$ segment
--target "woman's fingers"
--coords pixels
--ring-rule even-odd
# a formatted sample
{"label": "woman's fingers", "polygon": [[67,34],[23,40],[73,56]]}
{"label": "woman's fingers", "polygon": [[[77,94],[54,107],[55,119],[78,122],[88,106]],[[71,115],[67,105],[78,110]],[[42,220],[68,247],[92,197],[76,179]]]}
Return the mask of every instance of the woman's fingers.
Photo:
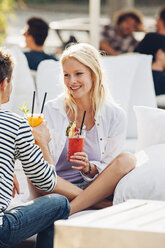
{"label": "woman's fingers", "polygon": [[84,162],[88,161],[88,157],[86,153],[82,152],[76,152],[78,153],[73,153],[75,154],[71,156],[70,159],[71,160],[75,160],[86,161]]}
{"label": "woman's fingers", "polygon": [[80,171],[84,169],[84,167],[82,166],[72,166],[72,169],[79,170]]}
{"label": "woman's fingers", "polygon": [[73,154],[75,155],[73,156],[81,156],[87,158],[88,158],[88,155],[84,152],[77,152]]}
{"label": "woman's fingers", "polygon": [[78,164],[78,166],[72,166],[73,169],[78,170],[84,173],[88,172],[89,170],[89,163],[87,155],[84,153],[76,153],[72,156],[71,157],[70,162],[72,162]]}
{"label": "woman's fingers", "polygon": [[76,160],[84,162],[89,160],[85,157],[79,156],[72,156],[71,155],[70,160]]}

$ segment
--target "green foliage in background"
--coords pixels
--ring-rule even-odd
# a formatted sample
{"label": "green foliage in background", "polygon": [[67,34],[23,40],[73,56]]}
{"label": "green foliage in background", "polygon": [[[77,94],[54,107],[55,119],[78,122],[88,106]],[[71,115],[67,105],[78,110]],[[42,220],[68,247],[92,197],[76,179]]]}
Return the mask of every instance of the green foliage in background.
{"label": "green foliage in background", "polygon": [[[28,5],[28,3],[31,4],[29,3],[34,4],[47,4],[45,3],[49,4],[47,3],[56,4],[65,4],[63,3],[68,4],[88,4],[89,2],[89,0],[24,0],[24,3],[25,1]],[[103,4],[106,0],[102,0]]]}
{"label": "green foliage in background", "polygon": [[54,3],[54,1],[50,0],[24,0],[25,3],[30,4],[45,4]]}
{"label": "green foliage in background", "polygon": [[7,21],[7,14],[12,11],[12,10],[15,5],[15,4],[14,0],[0,0],[0,45],[1,45],[6,35]]}

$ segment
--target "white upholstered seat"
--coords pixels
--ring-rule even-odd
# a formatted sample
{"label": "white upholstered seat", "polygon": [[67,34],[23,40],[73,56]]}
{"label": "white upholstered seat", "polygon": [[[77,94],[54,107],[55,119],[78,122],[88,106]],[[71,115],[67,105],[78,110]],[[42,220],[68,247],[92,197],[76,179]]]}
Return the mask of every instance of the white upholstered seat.
{"label": "white upholstered seat", "polygon": [[33,92],[35,88],[34,82],[30,71],[27,60],[25,56],[19,47],[15,46],[8,49],[9,51],[12,55],[14,59],[15,63],[13,74],[13,88],[10,99],[10,102],[3,105],[3,108],[5,108],[13,112],[17,113],[21,115],[22,114],[19,109],[18,111],[18,106],[22,106],[24,102],[26,102],[29,109],[30,108],[31,108]]}
{"label": "white upholstered seat", "polygon": [[[137,127],[135,114],[133,110],[133,105],[141,105],[145,106],[156,107],[156,99],[151,69],[152,57],[151,55],[144,55],[134,53],[136,54],[128,54],[124,55],[103,57],[102,61],[104,66],[107,77],[107,81],[110,88],[111,93],[116,102],[126,110],[127,115],[128,119],[127,138],[134,140],[133,144],[136,144],[135,139],[137,139]],[[132,152],[132,143],[133,142],[129,142],[131,145],[130,147]],[[128,149],[128,144],[126,144],[125,150]]]}
{"label": "white upholstered seat", "polygon": [[49,60],[43,60],[39,65],[37,70],[36,79],[37,94],[38,96],[40,105],[42,105],[43,97],[44,97],[44,93],[47,92],[47,96],[46,100],[50,100],[56,97],[64,91],[64,85],[60,82],[59,77],[60,79],[60,65],[59,61]]}

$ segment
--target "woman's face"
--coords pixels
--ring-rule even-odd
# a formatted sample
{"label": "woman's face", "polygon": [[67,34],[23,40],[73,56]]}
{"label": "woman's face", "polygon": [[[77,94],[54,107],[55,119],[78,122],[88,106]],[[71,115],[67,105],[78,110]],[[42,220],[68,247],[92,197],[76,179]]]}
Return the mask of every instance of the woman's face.
{"label": "woman's face", "polygon": [[67,58],[63,64],[64,82],[69,91],[73,97],[74,98],[81,98],[89,96],[91,88],[92,88],[92,74],[90,69],[81,63],[77,60],[73,58]]}

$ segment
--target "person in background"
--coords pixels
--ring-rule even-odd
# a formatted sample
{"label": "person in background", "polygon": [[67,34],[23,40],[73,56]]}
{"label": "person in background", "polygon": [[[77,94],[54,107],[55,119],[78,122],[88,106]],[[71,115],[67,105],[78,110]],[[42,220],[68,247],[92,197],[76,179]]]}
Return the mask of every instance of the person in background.
{"label": "person in background", "polygon": [[44,43],[47,37],[49,28],[48,24],[42,19],[41,18],[33,17],[27,20],[27,27],[24,33],[26,45],[26,48],[29,50],[24,52],[28,62],[29,68],[36,71],[38,66],[41,61],[49,59],[53,59],[53,60],[57,61],[57,58],[55,56],[51,55],[48,54],[44,52]]}
{"label": "person in background", "polygon": [[134,51],[143,54],[153,55],[152,67],[152,71],[156,95],[158,95],[165,94],[165,50],[164,52],[165,46],[165,6],[162,6],[159,10],[157,15],[156,24],[156,32],[151,32],[145,35],[145,36],[142,41],[138,44]]}
{"label": "person in background", "polygon": [[[51,194],[26,203],[11,209],[7,209],[12,198],[13,186],[18,192],[18,187],[16,177],[14,177],[14,169],[16,158],[21,161],[25,174],[34,185],[41,190],[52,192],[53,191],[57,181],[57,177],[54,169],[52,157],[43,139],[41,147],[35,145],[33,135],[32,137],[31,129],[26,119],[8,111],[2,109],[1,105],[9,101],[12,88],[12,80],[13,62],[9,53],[2,48],[0,51],[0,134],[0,210],[0,248],[11,247],[32,236],[37,233],[36,248],[53,248],[54,228],[54,221],[68,218],[70,207],[67,199],[63,196]],[[48,131],[45,125],[45,131],[48,134],[46,144],[50,139]]]}
{"label": "person in background", "polygon": [[156,32],[151,32],[146,34],[144,38],[139,43],[134,50],[134,52],[136,52],[144,54],[152,54],[152,56],[155,52],[155,49],[157,49],[157,47],[161,46],[162,42],[164,41],[165,33],[165,6],[162,6],[159,10],[157,15],[156,24]]}
{"label": "person in background", "polygon": [[114,18],[114,26],[110,25],[106,25],[104,26],[102,31],[101,32],[100,45],[100,49],[108,55],[118,55],[124,53],[133,52],[133,51],[137,45],[138,41],[134,38],[133,33],[133,32],[138,31],[144,31],[143,23],[143,19],[142,15],[139,11],[135,10],[123,10],[116,12]]}
{"label": "person in background", "polygon": [[156,32],[159,34],[165,35],[165,6],[164,6],[160,7],[160,8],[157,15],[156,26]]}
{"label": "person in background", "polygon": [[152,71],[156,95],[158,95],[165,94],[165,44],[164,42],[164,46],[158,49],[154,56],[154,59],[152,65]]}
{"label": "person in background", "polygon": [[142,54],[152,55],[152,72],[155,90],[155,94],[158,95],[165,94],[165,35],[150,33],[149,33],[145,38],[140,45],[136,50],[137,51]]}
{"label": "person in background", "polygon": [[[101,63],[101,57],[99,52],[91,45],[84,43],[72,45],[65,50],[62,55],[60,60],[62,68],[63,81],[66,87],[66,93],[52,100],[47,102],[44,108],[44,114],[52,139],[48,145],[50,149],[58,177],[58,183],[54,192],[65,195],[71,201],[73,200],[71,211],[72,214],[92,206],[101,208],[112,205],[112,198],[105,199],[113,194],[116,186],[120,179],[135,167],[135,159],[133,154],[127,153],[122,153],[122,147],[124,143],[126,132],[126,116],[124,110],[114,103],[109,94],[106,96],[107,90],[104,79]],[[68,148],[68,140],[66,136],[66,130],[70,122],[75,121],[77,128],[80,128],[84,111],[86,109],[86,114],[84,124],[86,127],[86,134],[84,147],[84,151],[76,153],[68,160],[66,156]],[[46,135],[43,127],[37,126],[33,132],[34,136],[40,146],[42,143],[41,137]],[[38,196],[42,193],[34,188],[30,188],[31,194],[34,198]],[[44,139],[47,140],[46,136]]]}

